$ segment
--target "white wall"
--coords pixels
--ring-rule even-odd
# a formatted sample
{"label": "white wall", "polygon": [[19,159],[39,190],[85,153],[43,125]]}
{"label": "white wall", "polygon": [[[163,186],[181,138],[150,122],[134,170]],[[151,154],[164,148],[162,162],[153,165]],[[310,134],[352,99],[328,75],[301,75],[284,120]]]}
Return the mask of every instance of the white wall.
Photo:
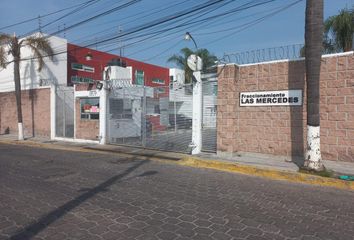
{"label": "white wall", "polygon": [[[49,41],[55,53],[62,53],[57,55],[54,55],[53,62],[47,57],[43,59],[45,63],[43,67],[41,72],[37,72],[38,65],[36,59],[26,60],[20,62],[21,89],[24,90],[39,88],[41,89],[40,82],[48,86],[50,82],[61,85],[67,85],[67,40],[54,36],[49,37]],[[0,92],[9,92],[14,91],[13,68],[13,62],[4,69],[0,69]],[[21,49],[21,58],[24,59],[33,57],[33,53],[29,47],[25,47]],[[8,61],[13,61],[11,55],[8,55]]]}
{"label": "white wall", "polygon": [[[170,95],[169,102],[170,100],[169,109],[169,113],[172,114],[176,111],[176,114],[181,114],[189,118],[192,118],[192,94],[186,94],[190,91],[185,91],[186,87],[192,88],[189,86],[183,86],[184,80],[184,71],[179,69],[170,69],[170,76],[174,76],[174,83],[173,87],[170,91]],[[217,85],[217,79],[215,74],[202,74],[203,86],[203,123],[204,127],[216,127],[216,114],[217,96],[213,94],[214,92],[214,85]],[[176,109],[174,109],[174,102],[176,102]]]}
{"label": "white wall", "polygon": [[[171,68],[170,70],[169,68],[169,75],[171,80],[176,88],[179,85],[183,85],[185,81],[185,75],[184,70],[179,69],[175,68]],[[172,80],[171,78],[172,76]]]}
{"label": "white wall", "polygon": [[116,66],[112,66],[110,67],[111,71],[110,76],[110,80],[116,80],[129,81],[130,84],[132,84],[132,67],[124,67]]}

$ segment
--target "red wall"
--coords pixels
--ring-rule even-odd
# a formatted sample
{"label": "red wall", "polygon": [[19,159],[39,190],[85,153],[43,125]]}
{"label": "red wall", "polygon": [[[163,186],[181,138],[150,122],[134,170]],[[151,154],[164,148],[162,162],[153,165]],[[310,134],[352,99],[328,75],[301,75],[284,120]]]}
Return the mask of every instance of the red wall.
{"label": "red wall", "polygon": [[[102,71],[104,67],[109,62],[114,58],[119,58],[119,56],[103,52],[88,48],[86,48],[71,44],[68,44],[68,84],[71,85],[71,76],[76,76],[92,78],[96,80],[101,80],[102,76]],[[160,87],[166,87],[168,92],[169,80],[169,69],[162,67],[138,61],[130,59],[125,57],[120,58],[125,61],[127,66],[131,66],[133,70],[133,83],[135,80],[135,71],[140,70],[144,71],[145,81],[145,86]],[[95,73],[73,70],[71,68],[71,63],[78,63],[86,65],[95,68]],[[164,80],[166,84],[158,84],[152,83],[152,78],[158,78]],[[93,57],[91,61],[87,61],[85,58],[89,52]]]}

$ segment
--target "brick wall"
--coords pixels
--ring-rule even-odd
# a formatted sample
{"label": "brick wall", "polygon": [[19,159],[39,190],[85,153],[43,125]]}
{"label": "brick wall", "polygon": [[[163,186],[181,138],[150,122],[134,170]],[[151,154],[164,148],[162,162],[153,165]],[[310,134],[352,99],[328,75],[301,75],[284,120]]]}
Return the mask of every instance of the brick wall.
{"label": "brick wall", "polygon": [[[234,153],[239,152],[245,152],[278,155],[288,158],[303,156],[306,139],[306,101],[305,64],[303,60],[298,61],[266,63],[240,66],[230,65],[219,68],[218,92],[217,137],[217,144],[218,152]],[[322,58],[321,75],[321,110],[321,149],[323,159],[354,162],[354,56],[352,52],[344,55],[329,56]],[[303,106],[239,107],[239,93],[248,91],[281,90],[288,89],[303,89]]]}
{"label": "brick wall", "polygon": [[[50,136],[50,89],[34,89],[30,90],[22,91],[22,101],[23,123],[24,125],[25,137],[40,136]],[[13,92],[4,92],[0,94],[0,134],[8,133],[13,134],[17,134],[17,111],[15,93]]]}
{"label": "brick wall", "polygon": [[79,139],[94,140],[98,140],[99,130],[99,120],[95,120],[81,119],[80,99],[81,98],[76,98],[75,102],[76,114],[76,125],[75,138]]}

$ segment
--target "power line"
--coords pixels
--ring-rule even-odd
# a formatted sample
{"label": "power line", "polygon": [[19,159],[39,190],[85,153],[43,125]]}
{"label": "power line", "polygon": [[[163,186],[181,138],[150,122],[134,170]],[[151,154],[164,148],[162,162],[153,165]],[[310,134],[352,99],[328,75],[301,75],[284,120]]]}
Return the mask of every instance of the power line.
{"label": "power line", "polygon": [[[138,20],[140,20],[147,17],[152,15],[156,13],[160,13],[165,10],[169,9],[176,6],[184,4],[185,2],[192,1],[190,0],[184,0],[184,1],[176,3],[160,8],[154,9],[148,13],[145,11],[142,11],[133,15],[128,16],[124,18],[125,21],[119,23],[121,26],[128,22],[129,22],[140,19]],[[86,35],[72,41],[74,42],[87,37],[96,35],[102,33],[107,32],[107,31],[112,29],[116,29],[116,23],[115,26],[104,29],[98,32],[92,33],[88,35]],[[95,25],[96,27],[102,25],[104,25],[108,23],[112,23],[112,21],[108,21],[110,22],[106,22],[96,25],[98,24]],[[139,15],[143,13],[147,13],[148,14],[143,15],[128,21],[128,19],[130,19]],[[85,42],[81,42],[81,44],[85,44]]]}
{"label": "power line", "polygon": [[152,60],[153,59],[159,56],[160,56],[166,52],[180,44],[183,40],[184,42],[184,39],[183,39],[179,41],[175,44],[168,48],[157,54],[152,57],[142,60],[143,62]]}
{"label": "power line", "polygon": [[[132,0],[128,2],[119,6],[104,12],[96,15],[87,19],[81,21],[67,27],[66,28],[65,30],[68,30],[72,29],[86,23],[94,20],[100,17],[105,16],[112,13],[122,9],[130,6],[139,2],[143,0]],[[50,34],[51,35],[55,35],[60,33],[64,31],[64,30],[59,30],[55,32]]]}
{"label": "power line", "polygon": [[[197,21],[194,21],[200,17],[198,16],[196,17],[191,20],[186,21],[176,26],[173,26],[169,28],[165,28],[157,31],[146,34],[147,33],[136,36],[134,37],[143,37],[143,36],[155,34],[154,36],[158,35],[162,33],[166,33],[171,30],[174,30],[178,28],[184,27],[190,25],[195,25],[201,22],[206,22],[212,19],[217,18],[226,14],[228,14],[244,10],[261,5],[266,4],[272,1],[276,1],[275,0],[271,0],[266,2],[254,4],[255,5],[246,6],[253,2],[255,2],[256,1],[252,1],[237,7],[225,13],[219,14],[209,17],[201,19]],[[145,41],[146,39],[150,39],[150,37],[148,37],[146,38],[137,42]],[[149,49],[151,48],[147,48],[147,50]],[[179,32],[179,31],[180,30],[176,31]],[[115,49],[110,50],[111,51]]]}
{"label": "power line", "polygon": [[77,12],[78,11],[80,11],[102,0],[91,0],[87,2],[81,7],[80,5],[80,7],[75,9],[68,13],[52,21],[44,25],[43,27],[46,27],[60,20]]}
{"label": "power line", "polygon": [[[72,49],[72,51],[83,48],[88,47],[89,47],[96,44],[105,43],[120,37],[126,36],[134,33],[148,29],[167,22],[174,20],[195,12],[200,10],[206,8],[224,1],[225,0],[215,0],[213,1],[209,1],[205,3],[201,4],[198,5],[190,9],[182,11],[179,12],[159,19],[137,27],[120,35],[101,40],[95,43],[92,43],[85,46],[81,46],[74,49]],[[50,55],[42,56],[45,57],[51,57],[53,56],[67,53],[69,51],[61,51],[63,52],[58,52]],[[26,58],[20,60],[22,61],[30,60],[33,59],[37,59],[34,57],[30,57],[32,58]],[[142,0],[138,0],[136,1],[140,1]]]}
{"label": "power line", "polygon": [[[265,19],[274,15],[291,7],[299,2],[303,1],[304,0],[300,0],[280,8],[280,10],[274,11],[260,18],[246,24],[244,24],[238,27],[242,27],[244,26],[246,27],[236,32],[239,32],[256,24],[259,23],[260,20],[265,20]],[[272,1],[267,1],[269,2],[265,2],[246,7],[247,8],[242,8],[242,10],[247,9],[253,7],[258,6],[261,4],[265,4],[270,2]],[[241,9],[234,8],[234,9],[226,13],[228,14],[232,12],[236,12],[241,10]],[[201,20],[201,21],[213,18],[221,15],[221,14],[219,15],[214,15],[213,17],[209,17]],[[168,50],[164,50],[161,54],[157,54],[157,56],[159,56],[170,49],[170,47]],[[143,50],[147,50],[151,48],[147,48]],[[150,60],[154,58],[155,57],[147,59]],[[247,5],[250,3],[242,5],[241,6]],[[236,29],[233,26],[232,30]],[[219,40],[224,39],[224,37],[223,37]],[[217,41],[218,40],[214,41],[213,42],[213,43]],[[208,43],[207,45],[209,45]]]}
{"label": "power line", "polygon": [[[146,33],[141,35],[132,37],[128,38],[130,39],[136,38],[142,36],[146,36]],[[200,9],[203,11],[197,10],[200,12],[196,14],[203,14],[206,10],[207,8],[204,9]],[[229,1],[223,4],[224,7],[225,5],[230,3],[234,1],[233,0],[229,0]],[[95,45],[97,45],[99,43],[96,38],[94,43],[91,43]],[[124,35],[120,35],[116,36],[113,34],[113,38],[118,38],[122,36]],[[198,18],[194,18],[189,22],[193,22],[193,20],[199,18],[197,17]],[[212,11],[215,9],[210,10],[206,13],[208,13]],[[104,43],[106,46],[109,41],[108,41]],[[191,16],[187,16],[187,18],[190,18]],[[150,33],[150,35],[155,33],[153,32],[154,33]],[[92,44],[87,44],[87,45],[91,45]],[[167,8],[168,7],[164,8],[167,9]],[[193,18],[194,16],[194,15],[192,16]],[[106,36],[109,37],[109,36],[110,35]],[[127,40],[125,39],[124,39],[125,41]],[[112,44],[110,43],[109,43],[110,45]],[[213,1],[208,1],[211,2]],[[223,1],[218,1],[221,2]],[[174,4],[177,5],[179,4]],[[184,2],[186,2],[185,0]],[[81,43],[80,45],[82,45]]]}
{"label": "power line", "polygon": [[[57,22],[66,17],[76,13],[96,3],[101,0],[91,0],[87,2],[82,6],[81,6],[58,18],[44,25],[43,28],[48,26],[56,22]],[[68,27],[64,27],[63,29],[59,30],[50,35],[55,35],[60,33],[63,32],[67,31],[67,29],[70,29],[76,27],[72,25]],[[26,36],[27,36],[34,33],[37,30],[33,30],[29,32],[25,34],[23,35]],[[88,21],[92,21],[89,19],[87,19],[83,21],[75,24],[73,25],[79,25],[84,24],[81,22]]]}
{"label": "power line", "polygon": [[[148,36],[154,34],[154,36],[145,38],[145,39],[135,42],[132,44],[138,43],[144,41],[161,34],[162,33],[168,33],[168,31],[185,26],[190,25],[188,24],[193,24],[197,23],[195,20],[206,14],[211,12],[215,10],[215,9],[210,10],[206,11],[208,9],[202,9],[203,11],[198,12],[200,13],[196,13],[201,15],[199,16],[189,16],[182,20],[186,20],[186,21],[176,26],[173,26],[169,28],[164,28],[164,29],[153,32],[147,33],[143,33],[139,35],[130,37],[131,38],[125,39],[124,38],[125,41],[136,38]],[[224,6],[234,1],[232,0],[230,0],[226,2],[221,6]],[[187,18],[189,18],[192,17],[194,18],[187,20]],[[111,49],[110,51],[114,50],[115,49]],[[176,31],[179,32],[180,30]],[[171,25],[171,24],[172,23],[168,24]]]}
{"label": "power line", "polygon": [[[47,17],[64,11],[83,5],[85,5],[88,2],[85,3],[82,3],[78,4],[65,8],[49,13],[48,14],[40,15],[41,18]],[[0,26],[0,30],[2,30],[16,26],[26,23],[36,20],[38,20],[38,17],[34,17],[26,20],[9,25],[1,27]],[[94,0],[91,0],[87,2],[93,1]]]}
{"label": "power line", "polygon": [[[304,0],[298,0],[294,2],[288,5],[287,5],[279,10],[273,12],[255,20],[239,26],[237,26],[242,28],[229,34],[223,36],[211,42],[208,42],[205,46],[212,44],[216,42],[224,39],[234,35],[251,27],[263,21],[268,18],[272,17],[277,14],[303,1]],[[226,30],[229,31],[231,30]]]}
{"label": "power line", "polygon": [[[200,11],[201,9],[205,9],[216,4],[223,2],[223,0],[220,0],[216,1],[209,1],[206,3],[197,5],[190,9],[182,11],[176,13],[150,22],[134,28],[122,34],[108,38],[86,45],[82,47],[77,47],[77,49],[99,44],[109,42],[114,39],[126,36],[149,29],[168,22],[171,22],[182,17],[187,16],[192,13],[194,13]],[[162,30],[158,31],[155,31],[155,33],[159,33],[162,31],[166,32],[166,30],[168,31],[177,27],[181,27],[186,26],[192,24],[191,23],[186,23],[166,29],[166,28]],[[206,22],[207,21],[216,17],[224,16],[226,14],[225,13],[220,15],[220,14],[205,18],[198,21],[197,22],[197,23],[202,21]],[[66,51],[58,52],[53,55],[56,55],[62,54],[68,52],[67,49]],[[146,34],[145,32],[145,36],[153,34],[154,33],[150,33]],[[196,22],[192,22],[193,25],[194,24],[196,24]],[[240,10],[240,7],[238,7],[238,10]],[[21,59],[24,60],[28,60],[26,59]]]}

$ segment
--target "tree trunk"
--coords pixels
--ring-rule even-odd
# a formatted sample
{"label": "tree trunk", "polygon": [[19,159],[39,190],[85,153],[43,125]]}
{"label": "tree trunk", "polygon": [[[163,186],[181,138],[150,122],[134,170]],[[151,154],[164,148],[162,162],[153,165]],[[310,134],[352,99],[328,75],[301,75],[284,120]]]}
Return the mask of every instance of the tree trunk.
{"label": "tree trunk", "polygon": [[323,26],[323,0],[307,0],[306,5],[305,39],[305,56],[306,72],[307,94],[307,144],[305,160],[304,164],[305,168],[317,171],[320,171],[324,169],[321,159],[320,142],[320,76],[321,58],[322,48]]}
{"label": "tree trunk", "polygon": [[12,47],[13,54],[14,60],[14,75],[15,91],[17,108],[18,126],[18,140],[24,140],[24,134],[23,125],[22,112],[21,91],[20,70],[20,47],[18,43],[18,39],[14,36]]}

